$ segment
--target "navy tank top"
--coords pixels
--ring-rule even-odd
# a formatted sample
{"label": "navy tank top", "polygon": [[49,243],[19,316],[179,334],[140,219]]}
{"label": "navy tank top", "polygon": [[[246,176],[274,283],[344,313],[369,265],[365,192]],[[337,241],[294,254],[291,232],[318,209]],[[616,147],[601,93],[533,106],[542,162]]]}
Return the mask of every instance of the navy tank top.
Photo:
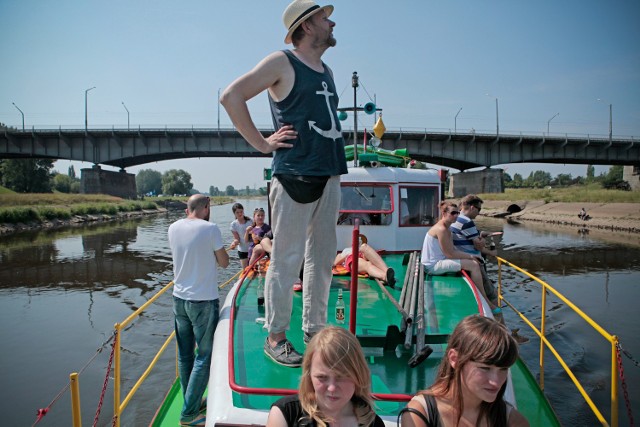
{"label": "navy tank top", "polygon": [[277,102],[268,96],[275,130],[289,123],[298,133],[298,139],[287,141],[295,145],[291,148],[281,148],[275,151],[272,163],[272,171],[274,175],[291,175],[321,177],[328,177],[347,173],[347,168],[341,126],[337,116],[338,97],[333,79],[327,66],[323,63],[324,72],[317,72],[303,63],[290,50],[284,50],[294,70],[295,78],[293,88],[284,100]]}

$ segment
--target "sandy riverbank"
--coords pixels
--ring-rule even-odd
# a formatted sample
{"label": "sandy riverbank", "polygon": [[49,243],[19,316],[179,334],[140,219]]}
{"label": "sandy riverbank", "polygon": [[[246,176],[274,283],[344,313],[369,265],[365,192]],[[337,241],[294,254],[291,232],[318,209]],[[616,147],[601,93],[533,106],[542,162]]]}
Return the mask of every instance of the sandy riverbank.
{"label": "sandy riverbank", "polygon": [[[511,205],[516,205],[522,210],[504,217],[512,220],[521,221],[529,221],[550,224],[555,224],[572,227],[599,230],[606,230],[624,233],[640,234],[640,204],[634,203],[564,203],[556,202],[546,203],[542,201],[493,201],[489,200],[484,202],[482,214],[488,216],[502,216]],[[581,207],[585,209],[590,217],[586,222],[577,217]]]}

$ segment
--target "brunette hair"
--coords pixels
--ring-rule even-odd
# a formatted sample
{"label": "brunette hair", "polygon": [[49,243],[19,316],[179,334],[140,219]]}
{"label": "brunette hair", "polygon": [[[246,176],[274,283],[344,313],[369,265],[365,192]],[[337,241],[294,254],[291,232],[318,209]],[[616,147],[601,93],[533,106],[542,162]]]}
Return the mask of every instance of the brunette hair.
{"label": "brunette hair", "polygon": [[459,204],[463,207],[467,207],[476,206],[483,203],[483,200],[476,195],[474,194],[469,194],[461,199]]}
{"label": "brunette hair", "polygon": [[452,207],[457,209],[457,204],[451,201],[441,201],[439,205],[440,214],[441,218],[444,214],[444,213],[449,211],[449,209],[447,209]]}
{"label": "brunette hair", "polygon": [[[242,204],[238,203],[234,203],[232,206],[232,212],[235,214],[238,209],[242,209],[244,212],[244,208]],[[244,215],[244,219],[245,221],[249,221],[252,219]]]}
{"label": "brunette hair", "polygon": [[331,326],[323,329],[314,335],[306,348],[302,365],[302,375],[299,388],[299,397],[303,410],[321,427],[325,427],[332,421],[325,416],[317,404],[311,376],[311,366],[314,355],[318,354],[324,364],[334,372],[353,381],[356,387],[351,402],[359,425],[371,425],[376,416],[371,395],[371,375],[361,347],[356,337],[349,331],[343,328]]}
{"label": "brunette hair", "polygon": [[[457,412],[457,426],[460,420],[464,405],[461,386],[461,373],[465,365],[469,362],[474,362],[504,368],[510,367],[516,362],[518,355],[518,345],[505,326],[493,319],[478,315],[471,315],[459,322],[449,339],[446,355],[441,362],[434,383],[425,393],[433,395],[437,398],[449,395]],[[506,380],[493,402],[481,402],[478,422],[485,418],[492,426],[507,427],[506,404],[503,398],[507,385]],[[450,350],[456,350],[458,357],[457,365],[455,369],[451,366],[449,359]]]}

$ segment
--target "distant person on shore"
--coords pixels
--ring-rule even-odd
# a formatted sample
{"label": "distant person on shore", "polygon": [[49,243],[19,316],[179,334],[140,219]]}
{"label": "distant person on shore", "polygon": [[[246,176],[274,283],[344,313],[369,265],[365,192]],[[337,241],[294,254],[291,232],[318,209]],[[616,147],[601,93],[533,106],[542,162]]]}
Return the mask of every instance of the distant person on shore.
{"label": "distant person on shore", "polygon": [[249,265],[252,265],[254,261],[266,253],[271,253],[272,249],[272,241],[273,235],[271,226],[265,222],[265,212],[263,208],[256,208],[254,211],[253,220],[253,224],[246,229],[246,237],[249,242]]}
{"label": "distant person on shore", "polygon": [[479,315],[473,315],[465,318],[458,324],[449,339],[445,355],[442,359],[433,385],[426,390],[417,393],[401,413],[402,427],[461,426],[459,425],[502,427],[528,427],[529,423],[524,416],[504,400],[509,368],[516,362],[518,355],[518,346],[505,327],[495,320]]}
{"label": "distant person on shore", "polygon": [[232,211],[235,217],[235,218],[230,225],[230,230],[234,238],[234,240],[230,246],[230,249],[234,249],[238,246],[238,255],[243,269],[247,267],[249,259],[248,248],[249,241],[248,243],[246,236],[246,230],[249,226],[253,225],[253,221],[248,217],[244,215],[244,209],[241,203],[235,203],[232,207]]}
{"label": "distant person on shore", "polygon": [[581,220],[585,221],[590,218],[586,211],[584,207],[583,207],[579,213],[578,216]]}
{"label": "distant person on shore", "polygon": [[498,307],[488,299],[482,284],[482,275],[480,271],[480,265],[483,261],[481,257],[469,254],[456,249],[453,243],[452,234],[450,230],[451,225],[455,222],[459,212],[457,205],[450,201],[442,201],[439,206],[441,218],[427,233],[424,240],[421,257],[421,262],[428,273],[434,275],[443,275],[449,273],[459,272],[462,270],[469,272],[472,280],[493,311]]}
{"label": "distant person on shore", "polygon": [[[358,273],[366,273],[371,277],[381,280],[391,287],[395,284],[395,272],[392,268],[388,267],[377,251],[366,243],[362,243],[359,249],[358,269]],[[333,266],[342,266],[350,273],[352,269],[353,259],[352,248],[348,247],[336,256]]]}
{"label": "distant person on shore", "polygon": [[[326,50],[337,44],[333,34],[334,23],[329,18],[334,8],[330,5],[321,7],[311,0],[294,0],[285,10],[283,16],[286,34],[285,43],[293,43],[293,50],[278,51],[267,56],[252,70],[234,81],[224,92],[220,100],[235,126],[246,141],[259,151],[266,154],[273,153],[272,169],[273,173],[270,196],[275,239],[265,285],[265,308],[266,326],[269,332],[264,347],[265,354],[275,362],[284,366],[297,367],[302,363],[302,357],[287,338],[286,333],[290,326],[293,297],[292,283],[297,279],[304,257],[304,286],[302,318],[302,329],[308,337],[326,326],[329,292],[332,276],[330,267],[337,251],[336,226],[341,195],[339,175],[348,173],[341,127],[337,116],[338,96],[331,70],[321,59]],[[276,132],[265,139],[257,128],[250,115],[246,101],[267,90]]]}
{"label": "distant person on shore", "polygon": [[[452,234],[455,249],[479,258],[486,256],[497,256],[496,249],[487,248],[485,238],[491,233],[481,232],[476,227],[474,220],[481,211],[483,202],[477,195],[470,194],[460,199],[460,212],[455,221],[450,227]],[[480,264],[480,270],[482,277],[482,284],[487,298],[496,307],[492,313],[502,320],[502,315],[500,307],[498,307],[498,295],[494,286],[491,280],[488,276],[484,263]]]}
{"label": "distant person on shore", "polygon": [[272,405],[267,422],[266,427],[329,426],[349,426],[384,427],[384,422],[374,411],[374,404],[371,394],[371,375],[361,347],[356,337],[346,329],[338,327],[328,327],[319,331],[310,341],[305,352],[302,367],[302,372],[298,394],[281,398]]}
{"label": "distant person on shore", "polygon": [[224,247],[220,230],[216,224],[209,222],[210,214],[210,198],[200,194],[195,194],[188,199],[186,212],[188,216],[175,222],[168,228],[168,236],[173,262],[174,281],[173,296],[173,310],[175,318],[175,328],[178,351],[178,367],[184,402],[180,417],[180,426],[204,426],[206,406],[202,402],[203,395],[208,384],[214,333],[219,319],[219,299],[217,283],[217,267],[226,268],[229,264],[229,257]]}

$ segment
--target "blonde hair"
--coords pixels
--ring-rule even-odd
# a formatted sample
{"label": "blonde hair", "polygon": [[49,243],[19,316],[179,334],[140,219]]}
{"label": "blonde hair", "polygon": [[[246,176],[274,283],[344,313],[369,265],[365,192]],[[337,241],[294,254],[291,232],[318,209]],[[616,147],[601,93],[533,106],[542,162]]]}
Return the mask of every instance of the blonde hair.
{"label": "blonde hair", "polygon": [[441,201],[439,205],[440,214],[441,218],[445,213],[449,211],[450,210],[447,209],[452,207],[457,209],[457,204],[451,201]]}
{"label": "blonde hair", "polygon": [[304,411],[321,427],[326,427],[332,420],[325,416],[317,404],[315,393],[311,377],[311,367],[313,358],[316,353],[325,365],[332,371],[353,381],[356,386],[351,401],[359,425],[367,426],[371,424],[376,416],[373,406],[373,400],[371,396],[371,375],[361,347],[356,337],[346,329],[339,327],[326,327],[317,333],[309,343],[305,352],[302,367],[303,371],[299,389],[299,400]]}
{"label": "blonde hair", "polygon": [[[493,319],[477,315],[471,315],[459,322],[449,339],[446,357],[443,357],[433,384],[425,393],[438,397],[450,396],[457,413],[457,420],[456,425],[458,425],[464,406],[461,385],[461,373],[465,365],[469,362],[473,362],[500,367],[510,367],[516,362],[518,355],[518,345],[505,326]],[[503,399],[506,388],[506,381],[499,391],[496,398],[493,402],[482,402],[478,419],[479,423],[485,417],[492,426],[507,426],[506,405]],[[456,350],[458,357],[457,365],[455,369],[450,365],[449,356],[451,350]]]}

